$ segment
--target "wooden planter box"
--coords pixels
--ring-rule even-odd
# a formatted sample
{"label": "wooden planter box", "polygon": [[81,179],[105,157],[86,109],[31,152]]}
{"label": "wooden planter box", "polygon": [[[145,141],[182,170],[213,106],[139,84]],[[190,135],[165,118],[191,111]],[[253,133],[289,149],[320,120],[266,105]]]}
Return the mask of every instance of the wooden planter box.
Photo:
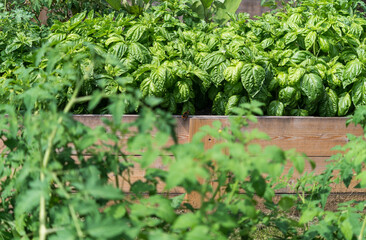
{"label": "wooden planter box", "polygon": [[[271,139],[270,141],[258,141],[262,146],[271,145],[276,145],[285,150],[295,149],[299,152],[304,153],[316,163],[316,173],[321,173],[326,167],[328,158],[336,153],[332,148],[338,145],[343,145],[348,142],[347,133],[359,136],[363,135],[363,131],[361,127],[352,125],[346,126],[346,122],[347,118],[341,117],[328,118],[322,117],[276,117],[268,116],[266,117],[258,117],[258,123],[249,125],[248,130],[256,128],[263,132],[267,133]],[[192,116],[185,120],[179,116],[175,116],[177,122],[176,131],[179,143],[185,143],[189,142],[193,135],[204,125],[210,125],[215,121],[220,121],[226,127],[229,123],[229,117],[225,116]],[[353,200],[366,200],[366,192],[362,192],[362,190],[353,188],[354,184],[348,189],[343,184],[333,186],[332,193],[335,202]],[[109,118],[112,116],[106,115],[74,115],[75,119],[92,128],[102,124],[101,118]],[[144,171],[136,165],[132,174],[132,181],[143,179]],[[214,145],[217,140],[208,136],[203,139],[206,149]],[[125,115],[123,121],[133,121],[139,116],[135,115]],[[198,205],[194,195],[188,195],[187,200],[194,205]],[[170,192],[172,196],[184,193],[181,189],[177,188]],[[152,167],[165,169],[161,161],[157,160]],[[276,192],[279,194],[291,194],[290,189],[283,189]],[[306,164],[305,171],[312,171],[310,164]],[[284,171],[285,173],[291,168],[291,164],[287,164]],[[158,187],[158,191],[163,192],[165,187],[162,185]],[[126,186],[123,190],[127,192],[130,190]],[[291,181],[296,181],[296,173]]]}

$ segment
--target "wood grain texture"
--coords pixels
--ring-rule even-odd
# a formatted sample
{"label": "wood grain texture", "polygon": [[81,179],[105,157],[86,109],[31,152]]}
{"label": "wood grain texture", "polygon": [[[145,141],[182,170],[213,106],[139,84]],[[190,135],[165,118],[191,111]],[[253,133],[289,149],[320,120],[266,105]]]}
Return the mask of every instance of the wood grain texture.
{"label": "wood grain texture", "polygon": [[[103,119],[102,121],[103,118],[111,120],[113,116],[109,115],[74,115],[73,118],[78,121],[89,127],[94,128],[98,126],[104,126]],[[189,141],[189,121],[187,120],[181,119],[183,118],[179,115],[180,116],[175,115],[177,116],[173,116],[176,121],[176,133],[178,141],[179,144],[186,143]],[[124,115],[122,121],[126,123],[133,122],[138,118],[138,115]],[[131,128],[131,133],[124,135],[122,139],[122,144],[127,142],[128,138],[132,136],[138,130],[134,128]],[[168,141],[168,145],[172,145],[174,143],[172,138]],[[156,135],[157,130],[155,128],[152,132],[152,136]]]}
{"label": "wood grain texture", "polygon": [[[272,139],[269,141],[258,141],[262,146],[275,145],[280,147],[285,150],[295,149],[299,152],[304,153],[310,157],[329,157],[337,152],[330,149],[338,145],[343,145],[348,142],[347,133],[360,136],[364,133],[360,126],[350,125],[346,128],[346,118],[296,117],[258,117],[258,123],[253,123],[242,131],[249,131],[257,127],[261,131],[266,133]],[[208,116],[206,117],[193,117],[190,121],[190,134],[197,131],[204,125],[211,125],[215,121],[220,121],[224,127],[229,125],[229,121],[228,117]],[[216,143],[215,139],[208,136],[203,139],[206,148],[209,148]]]}

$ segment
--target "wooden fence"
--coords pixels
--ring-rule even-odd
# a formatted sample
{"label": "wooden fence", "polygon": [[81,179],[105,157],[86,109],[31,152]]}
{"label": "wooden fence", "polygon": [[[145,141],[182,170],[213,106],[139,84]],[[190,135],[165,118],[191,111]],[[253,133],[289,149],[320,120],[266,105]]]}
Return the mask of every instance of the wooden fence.
{"label": "wooden fence", "polygon": [[[299,152],[304,153],[316,163],[315,173],[320,174],[326,167],[328,158],[336,153],[332,148],[338,145],[345,145],[348,141],[347,134],[349,133],[360,137],[363,133],[362,127],[358,126],[350,125],[346,128],[346,118],[300,117],[269,117],[258,117],[258,123],[252,124],[242,131],[249,131],[256,128],[263,132],[267,133],[271,139],[270,141],[258,141],[262,146],[275,145],[280,147],[285,150],[295,149]],[[229,125],[229,118],[226,116],[193,116],[185,120],[179,116],[175,116],[177,122],[176,131],[179,143],[185,143],[189,142],[193,135],[203,126],[210,125],[215,121],[220,121],[224,127]],[[332,192],[331,201],[339,202],[352,199],[357,200],[366,200],[366,193],[359,189],[353,188],[356,183],[352,183],[350,188],[346,188],[343,184],[333,185]],[[94,127],[102,125],[101,117],[111,118],[108,116],[81,115],[75,115],[75,119],[90,127]],[[131,177],[132,181],[140,180],[144,178],[144,170],[137,165],[133,169]],[[206,150],[216,144],[216,139],[208,136],[203,139]],[[199,206],[199,199],[193,194],[187,196],[187,200],[195,206]],[[183,189],[177,188],[170,192],[171,196],[178,195],[184,193]],[[166,168],[158,158],[152,167],[166,169]],[[126,115],[123,121],[133,121],[138,117],[135,115]],[[291,194],[291,189],[282,189],[275,192],[278,194]],[[120,178],[121,184],[125,192],[129,192],[129,188]],[[164,193],[164,185],[159,183],[158,191]],[[310,164],[306,164],[305,168],[305,172],[312,171]],[[285,166],[284,174],[292,167],[290,163]],[[299,174],[294,173],[294,178],[289,181],[295,181]],[[122,140],[127,142],[127,139]]]}

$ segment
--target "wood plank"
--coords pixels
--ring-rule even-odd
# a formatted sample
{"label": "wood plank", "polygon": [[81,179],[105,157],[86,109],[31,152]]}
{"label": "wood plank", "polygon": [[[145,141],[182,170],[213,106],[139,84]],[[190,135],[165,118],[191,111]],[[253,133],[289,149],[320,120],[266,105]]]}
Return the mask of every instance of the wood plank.
{"label": "wood plank", "polygon": [[[94,128],[98,126],[105,126],[105,125],[102,120],[104,118],[111,120],[113,116],[109,115],[74,115],[73,118],[78,121],[89,127]],[[176,132],[179,145],[180,144],[185,143],[189,141],[189,121],[184,120],[180,115],[178,116],[176,115],[172,117],[175,119],[176,123]],[[138,115],[124,115],[122,121],[126,123],[135,122],[138,117]],[[133,136],[137,131],[137,129],[135,128],[131,128],[131,133],[124,135],[122,139],[123,143],[126,143],[129,137]],[[172,138],[168,141],[168,145],[172,145],[174,143]],[[155,128],[151,133],[154,137],[157,131]]]}
{"label": "wood plank", "polygon": [[[347,135],[348,133],[359,136],[363,135],[363,129],[359,126],[350,125],[346,128],[346,122],[347,118],[339,117],[330,118],[316,117],[258,117],[258,123],[251,123],[248,128],[242,129],[249,131],[257,127],[261,131],[267,133],[271,139],[271,141],[258,141],[262,146],[275,145],[280,147],[285,150],[294,149],[311,157],[329,157],[337,152],[331,150],[334,146],[347,144],[348,140]],[[216,116],[212,117],[208,116],[204,117],[199,116],[195,117],[192,117],[190,121],[190,134],[197,131],[204,125],[212,125],[213,122],[218,120],[225,126],[229,126],[229,121],[228,117],[224,117]],[[203,139],[206,148],[210,148],[216,143],[216,139],[208,136]]]}

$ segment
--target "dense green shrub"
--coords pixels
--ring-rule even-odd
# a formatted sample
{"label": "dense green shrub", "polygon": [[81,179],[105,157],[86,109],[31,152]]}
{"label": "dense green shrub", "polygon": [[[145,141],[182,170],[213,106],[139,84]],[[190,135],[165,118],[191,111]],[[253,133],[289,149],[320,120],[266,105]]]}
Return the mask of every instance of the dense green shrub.
{"label": "dense green shrub", "polygon": [[[232,20],[224,26],[203,22],[186,4],[174,0],[163,2],[137,17],[124,14],[97,17],[92,13],[81,13],[65,23],[58,22],[53,25],[47,39],[48,45],[63,45],[65,55],[86,51],[88,42],[98,47],[99,54],[110,53],[121,62],[123,67],[111,68],[108,64],[99,66],[91,72],[93,77],[83,91],[100,88],[106,94],[124,91],[116,86],[115,77],[129,77],[131,87],[139,88],[144,96],[154,96],[163,98],[162,107],[173,113],[180,113],[189,110],[193,115],[197,111],[216,114],[232,114],[231,109],[241,103],[256,100],[263,102],[267,107],[263,111],[268,115],[302,115],[343,116],[354,111],[354,107],[366,104],[365,59],[365,31],[366,20],[353,8],[357,5],[352,1],[342,1],[324,2],[307,0],[296,6],[286,5],[284,9],[275,13],[268,13],[254,20],[250,19],[244,14],[232,15]],[[15,88],[23,89],[20,71],[13,71],[10,66],[8,71],[16,75],[12,81]],[[13,100],[7,96],[15,94],[11,87],[3,89],[3,102]],[[32,67],[43,70],[47,64],[47,59],[41,59],[42,64]],[[60,99],[67,98],[68,92],[59,92]],[[87,56],[82,65],[93,68],[97,67],[89,65]],[[33,50],[29,49],[25,53],[37,55]],[[86,108],[80,107],[78,112],[87,112]],[[1,81],[9,81],[6,73]]]}
{"label": "dense green shrub", "polygon": [[[341,181],[348,185],[351,179],[359,180],[361,189],[365,187],[365,177],[362,167],[365,162],[366,141],[361,137],[350,137],[350,142],[340,149],[346,153],[336,155],[323,174],[304,173],[293,186],[287,182],[294,170],[303,173],[306,157],[291,151],[286,152],[274,146],[262,148],[253,140],[269,138],[263,133],[242,131],[243,126],[256,119],[253,114],[261,114],[260,104],[254,102],[250,104],[246,103],[232,110],[239,116],[231,118],[230,127],[224,127],[218,122],[203,128],[195,135],[190,143],[166,145],[169,139],[175,139],[173,117],[156,107],[161,100],[153,97],[143,100],[142,95],[136,89],[126,86],[130,83],[123,78],[118,79],[119,86],[126,89],[124,94],[111,94],[107,96],[99,92],[92,92],[87,96],[77,96],[85,83],[93,77],[82,67],[86,52],[77,53],[68,59],[61,57],[64,53],[57,48],[46,48],[45,55],[50,63],[64,60],[62,70],[55,64],[49,65],[42,74],[44,78],[57,82],[75,83],[72,95],[62,111],[56,110],[60,107],[56,92],[48,92],[54,88],[62,85],[44,83],[26,90],[18,101],[23,101],[24,113],[20,112],[11,104],[1,104],[0,137],[4,145],[0,158],[0,239],[190,239],[225,239],[239,237],[249,240],[263,228],[275,229],[273,238],[290,239],[363,239],[366,219],[363,213],[365,202],[351,202],[340,205],[338,212],[329,212],[324,209],[332,184]],[[88,109],[94,109],[103,98],[109,98],[108,110],[112,113],[111,119],[103,119],[104,126],[91,129],[73,119],[70,111],[75,103],[86,102]],[[202,203],[196,209],[184,200],[185,195],[171,196],[167,192],[178,186],[188,193],[196,192]],[[123,122],[124,109],[141,107],[139,118],[134,122]],[[106,56],[90,54],[89,59],[94,66],[104,62],[118,68],[120,61],[110,61]],[[143,180],[133,182],[129,174],[137,163],[147,172]],[[275,202],[275,190],[285,187],[293,188],[294,194],[280,196],[279,203]],[[218,140],[214,147],[205,151],[202,138],[208,135]],[[355,123],[365,123],[366,108],[358,108],[354,118]],[[294,166],[289,175],[281,176],[286,161],[291,161]],[[151,168],[152,164],[159,159],[169,170]],[[116,176],[123,180],[123,184],[129,186],[131,194],[123,193],[121,183]],[[158,182],[165,183],[164,194],[159,194],[157,188]],[[38,103],[44,103],[42,110],[34,111]],[[256,209],[258,202],[264,203],[264,209]],[[89,46],[89,52],[96,52]],[[152,135],[153,128],[158,130]],[[128,142],[123,140],[128,135]]]}

